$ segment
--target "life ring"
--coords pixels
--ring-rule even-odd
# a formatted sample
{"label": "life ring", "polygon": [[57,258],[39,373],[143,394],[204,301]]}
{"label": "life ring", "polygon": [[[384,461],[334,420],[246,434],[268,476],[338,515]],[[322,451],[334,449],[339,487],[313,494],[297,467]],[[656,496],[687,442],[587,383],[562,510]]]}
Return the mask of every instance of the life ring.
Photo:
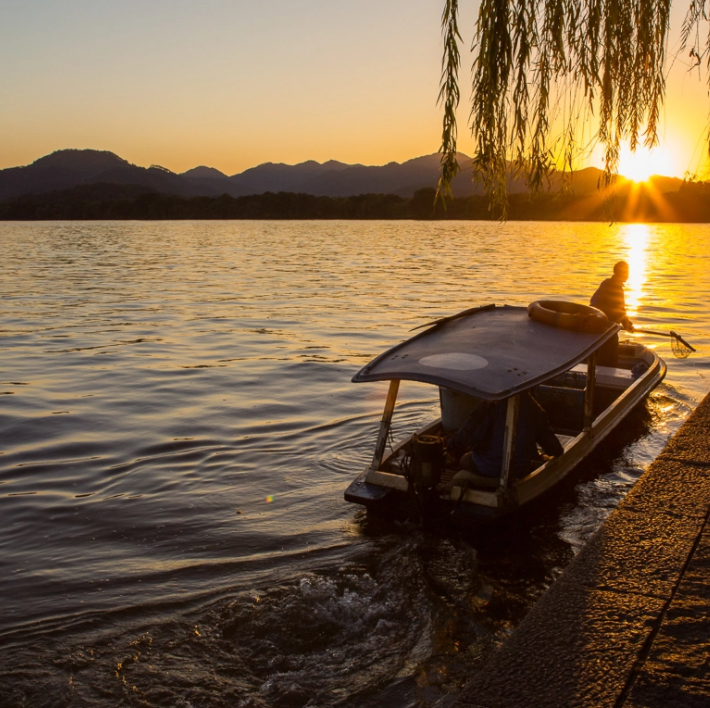
{"label": "life ring", "polygon": [[583,332],[594,333],[600,333],[606,331],[611,323],[603,312],[596,308],[572,302],[549,300],[531,302],[527,309],[529,317],[533,320],[557,327]]}

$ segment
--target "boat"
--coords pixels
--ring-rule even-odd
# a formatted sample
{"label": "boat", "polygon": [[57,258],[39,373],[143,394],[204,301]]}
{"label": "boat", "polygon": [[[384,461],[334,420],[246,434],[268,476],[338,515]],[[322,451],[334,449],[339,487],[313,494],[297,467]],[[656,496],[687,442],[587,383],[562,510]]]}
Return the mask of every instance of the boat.
{"label": "boat", "polygon": [[[665,377],[666,363],[651,349],[635,341],[620,342],[616,367],[598,365],[599,350],[618,334],[621,326],[607,320],[604,314],[592,307],[559,301],[543,301],[524,307],[492,304],[470,309],[430,323],[426,329],[379,355],[353,376],[353,383],[390,381],[371,464],[347,487],[344,499],[376,512],[392,508],[393,501],[421,509],[441,509],[463,521],[492,520],[522,508],[553,488],[610,435]],[[458,470],[457,460],[447,453],[446,441],[481,403],[507,406],[500,477],[484,479]],[[529,473],[521,477],[511,473],[516,427],[521,397],[529,392],[544,410],[563,451],[555,457],[540,455],[531,461]],[[396,443],[389,440],[400,382],[411,381],[437,386],[441,415]]]}

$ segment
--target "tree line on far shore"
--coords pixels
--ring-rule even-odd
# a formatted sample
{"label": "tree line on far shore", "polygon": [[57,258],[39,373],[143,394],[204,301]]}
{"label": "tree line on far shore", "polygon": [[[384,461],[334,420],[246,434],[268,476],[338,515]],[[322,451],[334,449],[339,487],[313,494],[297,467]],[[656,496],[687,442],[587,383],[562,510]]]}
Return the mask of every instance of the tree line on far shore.
{"label": "tree line on far shore", "polygon": [[[284,192],[237,197],[185,197],[159,193],[137,185],[93,184],[58,192],[25,196],[0,204],[0,220],[229,220],[233,219],[294,220],[304,219],[389,220],[407,219],[424,220],[489,220],[499,218],[499,214],[490,211],[488,197],[478,195],[435,203],[435,190],[431,188],[420,189],[410,198],[388,194],[367,194],[345,197],[326,197]],[[515,220],[630,221],[666,222],[710,222],[710,182],[684,182],[679,191],[660,194],[648,187],[628,185],[611,192],[601,191],[581,196],[570,193],[543,193],[531,197],[526,194],[511,194],[507,219]]]}

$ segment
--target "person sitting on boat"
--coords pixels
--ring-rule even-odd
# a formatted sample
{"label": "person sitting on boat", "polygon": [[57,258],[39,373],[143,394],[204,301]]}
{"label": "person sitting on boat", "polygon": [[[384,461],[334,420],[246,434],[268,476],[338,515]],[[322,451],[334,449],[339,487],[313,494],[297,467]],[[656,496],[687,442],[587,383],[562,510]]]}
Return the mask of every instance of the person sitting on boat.
{"label": "person sitting on boat", "polygon": [[[628,317],[626,312],[624,292],[624,284],[629,278],[629,267],[627,261],[619,261],[614,265],[612,277],[604,280],[593,295],[590,301],[591,306],[595,307],[603,312],[611,322],[621,324],[624,329],[630,332],[634,332],[634,325]],[[597,360],[598,365],[616,367],[618,360],[618,353],[619,339],[617,333],[598,351]]]}
{"label": "person sitting on boat", "polygon": [[[468,449],[459,462],[461,468],[474,476],[459,473],[454,478],[454,482],[462,480],[488,482],[485,486],[497,486],[502,467],[507,407],[507,400],[481,406],[474,411],[461,429],[449,439],[448,448],[453,451]],[[538,459],[538,443],[545,454],[554,457],[563,454],[563,448],[551,428],[545,412],[527,390],[521,393],[513,456],[511,466],[512,478],[524,478],[531,470],[531,461]]]}

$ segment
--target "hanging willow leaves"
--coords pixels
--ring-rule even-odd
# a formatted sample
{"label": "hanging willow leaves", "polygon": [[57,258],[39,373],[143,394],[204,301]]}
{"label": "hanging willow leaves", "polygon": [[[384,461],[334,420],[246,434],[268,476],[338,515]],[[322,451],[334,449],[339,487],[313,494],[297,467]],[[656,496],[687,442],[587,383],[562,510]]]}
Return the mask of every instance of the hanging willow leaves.
{"label": "hanging willow leaves", "polygon": [[[595,117],[596,137],[604,147],[604,181],[608,186],[617,172],[621,141],[627,139],[632,152],[640,144],[653,148],[658,142],[658,123],[665,92],[665,62],[671,0],[482,0],[474,32],[470,126],[475,143],[473,163],[475,177],[483,182],[492,207],[505,216],[507,209],[507,180],[514,174],[523,174],[532,193],[543,189],[552,168],[557,165],[568,172],[572,167],[579,127]],[[442,17],[444,48],[439,99],[444,108],[439,195],[451,194],[451,183],[458,171],[456,109],[460,98],[458,75],[460,65],[458,17],[458,0],[446,0]],[[710,15],[710,0],[692,0],[682,31],[681,52],[691,46],[690,55],[710,68],[710,36],[701,44],[699,27]]]}
{"label": "hanging willow leaves", "polygon": [[460,65],[460,54],[457,42],[461,39],[458,28],[458,0],[446,0],[442,18],[442,26],[444,38],[444,55],[442,61],[442,73],[439,100],[444,106],[442,145],[446,145],[447,149],[442,151],[442,172],[437,191],[442,194],[442,198],[448,195],[452,195],[451,184],[459,169],[456,155],[457,149],[457,131],[456,112],[460,99],[460,91],[458,85],[458,73]]}

